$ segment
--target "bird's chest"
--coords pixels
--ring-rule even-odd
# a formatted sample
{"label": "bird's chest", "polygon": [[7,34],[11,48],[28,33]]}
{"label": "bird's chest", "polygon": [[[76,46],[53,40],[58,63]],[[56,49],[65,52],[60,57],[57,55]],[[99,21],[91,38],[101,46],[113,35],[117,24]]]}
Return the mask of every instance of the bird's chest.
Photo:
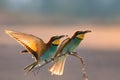
{"label": "bird's chest", "polygon": [[80,41],[79,39],[73,39],[75,40],[71,40],[66,46],[63,50],[63,52],[70,52],[74,51],[75,48],[79,45]]}
{"label": "bird's chest", "polygon": [[41,60],[51,60],[49,59],[53,58],[54,54],[55,55],[57,48],[57,46],[52,46],[46,50],[41,57]]}
{"label": "bird's chest", "polygon": [[52,47],[48,49],[46,53],[48,54],[55,53],[57,49],[57,46],[50,46]]}

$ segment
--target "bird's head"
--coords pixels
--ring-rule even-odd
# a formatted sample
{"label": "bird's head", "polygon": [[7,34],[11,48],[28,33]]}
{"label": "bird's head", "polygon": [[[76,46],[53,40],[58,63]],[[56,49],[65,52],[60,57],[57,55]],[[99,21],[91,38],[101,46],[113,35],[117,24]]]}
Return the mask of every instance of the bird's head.
{"label": "bird's head", "polygon": [[79,39],[83,39],[86,33],[91,32],[91,30],[87,30],[83,31],[76,31],[74,35],[74,37],[77,37]]}
{"label": "bird's head", "polygon": [[58,36],[53,36],[50,40],[50,42],[54,45],[59,45],[60,43],[60,39],[67,36],[68,35],[62,35]]}

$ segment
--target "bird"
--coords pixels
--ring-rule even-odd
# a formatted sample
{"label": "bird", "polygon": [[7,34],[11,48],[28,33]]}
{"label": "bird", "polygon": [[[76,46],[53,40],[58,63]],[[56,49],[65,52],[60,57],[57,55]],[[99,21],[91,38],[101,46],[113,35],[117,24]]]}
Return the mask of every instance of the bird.
{"label": "bird", "polygon": [[28,72],[30,71],[39,64],[40,66],[40,63],[46,62],[48,60],[52,59],[54,56],[57,50],[57,48],[60,43],[60,39],[64,37],[66,36],[64,35],[50,37],[52,38],[47,42],[49,43],[45,43],[42,39],[35,36],[31,34],[28,34],[20,32],[13,31],[9,30],[5,30],[6,34],[7,34],[14,39],[26,49],[20,52],[23,53],[27,53],[25,52],[32,54],[35,59],[35,62],[34,62],[23,69],[26,70]]}
{"label": "bird", "polygon": [[[68,55],[69,54],[73,54],[75,49],[76,49],[82,40],[83,40],[86,33],[91,32],[91,30],[86,30],[84,31],[76,31],[72,37],[70,38],[68,38],[61,42],[61,44],[58,49],[56,55],[53,57],[55,57],[59,56],[54,62],[54,63],[50,69],[48,70],[50,71],[52,75],[63,75],[64,67],[66,59]],[[78,57],[80,56],[74,55],[77,57]],[[61,54],[63,56],[60,56]],[[83,63],[82,60],[81,62]]]}

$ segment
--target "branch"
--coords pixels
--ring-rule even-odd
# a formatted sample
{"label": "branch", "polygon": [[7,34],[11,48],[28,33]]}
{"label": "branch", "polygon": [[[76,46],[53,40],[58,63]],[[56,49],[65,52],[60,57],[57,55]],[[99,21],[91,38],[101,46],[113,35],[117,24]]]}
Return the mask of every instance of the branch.
{"label": "branch", "polygon": [[85,63],[82,57],[76,52],[72,52],[72,54],[69,54],[73,56],[74,56],[80,60],[82,70],[83,74],[83,80],[88,80],[88,78],[85,68]]}
{"label": "branch", "polygon": [[[67,52],[69,53],[62,54],[56,57],[51,59],[52,60],[46,61],[45,62],[45,63],[40,66],[35,68],[32,72],[33,72],[37,71],[37,75],[39,71],[42,67],[55,60],[62,56],[65,56],[66,54],[71,55],[79,59],[80,61],[81,66],[83,74],[83,80],[88,80],[88,78],[85,68],[85,63],[82,57],[76,52],[70,52],[72,53]],[[35,74],[35,73],[34,72],[34,74]]]}

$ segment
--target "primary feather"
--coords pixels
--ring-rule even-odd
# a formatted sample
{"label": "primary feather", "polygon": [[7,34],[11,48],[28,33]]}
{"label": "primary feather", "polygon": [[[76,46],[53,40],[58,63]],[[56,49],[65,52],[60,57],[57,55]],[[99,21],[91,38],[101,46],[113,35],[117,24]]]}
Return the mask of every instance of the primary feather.
{"label": "primary feather", "polygon": [[46,46],[46,45],[43,40],[37,37],[30,34],[23,33],[9,30],[4,31],[10,36],[16,40],[18,42],[24,47],[28,50],[28,52],[32,53],[33,55],[36,59],[37,61],[39,57],[39,56],[43,54],[41,53],[45,50]]}

